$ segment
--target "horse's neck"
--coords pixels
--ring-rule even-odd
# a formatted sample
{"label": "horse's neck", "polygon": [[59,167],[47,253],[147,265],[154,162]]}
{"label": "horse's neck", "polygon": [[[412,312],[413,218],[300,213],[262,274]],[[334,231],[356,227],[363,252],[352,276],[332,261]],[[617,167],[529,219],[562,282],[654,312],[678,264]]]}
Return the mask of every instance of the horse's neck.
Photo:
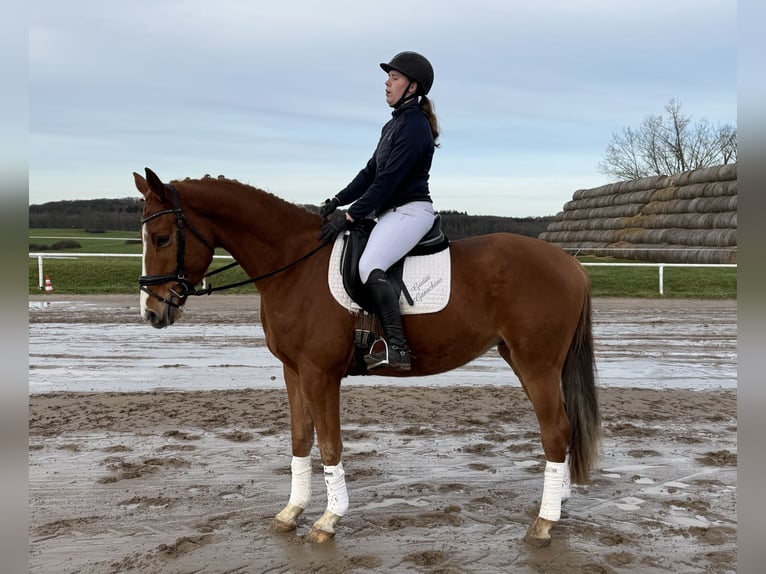
{"label": "horse's neck", "polygon": [[319,232],[318,219],[303,209],[260,190],[243,186],[230,185],[219,192],[212,190],[203,191],[209,198],[214,192],[216,200],[213,206],[199,204],[199,211],[205,214],[214,229],[217,245],[227,250],[236,260],[249,276],[254,277],[269,273],[297,259],[318,245],[316,238]]}

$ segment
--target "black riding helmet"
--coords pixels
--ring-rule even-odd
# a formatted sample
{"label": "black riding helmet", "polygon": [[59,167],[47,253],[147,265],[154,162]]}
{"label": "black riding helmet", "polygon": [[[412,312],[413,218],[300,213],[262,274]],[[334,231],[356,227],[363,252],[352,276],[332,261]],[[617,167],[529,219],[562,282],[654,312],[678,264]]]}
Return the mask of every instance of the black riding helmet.
{"label": "black riding helmet", "polygon": [[425,57],[418,53],[410,51],[405,51],[397,54],[387,63],[381,63],[380,66],[387,74],[392,69],[402,73],[412,80],[418,83],[418,95],[427,95],[431,88],[434,80],[434,74],[433,69],[430,63]]}

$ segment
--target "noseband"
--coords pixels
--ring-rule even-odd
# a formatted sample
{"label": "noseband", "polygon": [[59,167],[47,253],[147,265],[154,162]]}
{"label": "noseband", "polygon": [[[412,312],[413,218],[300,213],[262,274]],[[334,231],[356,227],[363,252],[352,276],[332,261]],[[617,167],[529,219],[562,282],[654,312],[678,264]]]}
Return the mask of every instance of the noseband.
{"label": "noseband", "polygon": [[177,267],[174,274],[140,276],[138,280],[140,290],[160,301],[177,308],[181,306],[176,301],[163,297],[148,287],[173,281],[180,286],[179,290],[171,289],[171,293],[182,300],[190,295],[198,294],[186,275],[184,268],[185,246],[185,231],[187,227],[212,253],[215,249],[194,226],[188,221],[183,213],[175,186],[171,184],[164,185],[170,191],[174,206],[173,208],[162,210],[141,219],[142,225],[158,217],[170,214],[175,215],[176,219],[177,255],[176,254]]}

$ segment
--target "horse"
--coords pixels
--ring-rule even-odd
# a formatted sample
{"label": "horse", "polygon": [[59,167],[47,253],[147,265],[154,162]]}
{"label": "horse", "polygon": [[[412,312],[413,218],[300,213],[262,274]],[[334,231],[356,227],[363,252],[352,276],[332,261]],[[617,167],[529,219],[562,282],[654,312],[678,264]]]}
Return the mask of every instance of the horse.
{"label": "horse", "polygon": [[[305,537],[308,542],[321,543],[334,538],[337,524],[350,508],[342,458],[340,398],[341,383],[355,357],[353,339],[357,317],[332,298],[327,279],[331,246],[318,240],[322,227],[321,215],[255,187],[224,177],[175,180],[165,183],[148,167],[144,177],[134,172],[134,183],[144,199],[142,220],[142,275],[139,279],[141,317],[155,328],[165,328],[179,319],[189,296],[197,294],[217,247],[225,249],[257,285],[261,300],[260,315],[268,349],[281,361],[288,400],[291,429],[291,489],[288,503],[272,520],[272,529],[285,533],[295,530],[311,495],[311,454],[316,437],[327,489],[327,507]],[[590,283],[587,273],[577,260],[557,247],[537,239],[509,233],[497,233],[450,241],[451,281],[448,304],[438,312],[403,316],[403,323],[414,357],[411,371],[396,371],[385,366],[370,373],[396,377],[436,375],[459,367],[495,348],[515,373],[535,412],[546,462],[539,514],[528,528],[523,540],[536,547],[551,544],[551,530],[560,519],[562,502],[570,496],[571,484],[586,484],[600,454],[601,424],[595,375]]]}

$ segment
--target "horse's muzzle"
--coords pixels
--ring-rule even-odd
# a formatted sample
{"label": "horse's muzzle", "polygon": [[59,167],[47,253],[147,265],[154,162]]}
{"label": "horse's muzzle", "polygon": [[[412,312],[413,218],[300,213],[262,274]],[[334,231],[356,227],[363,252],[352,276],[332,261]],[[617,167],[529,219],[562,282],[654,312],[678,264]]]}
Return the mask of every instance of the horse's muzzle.
{"label": "horse's muzzle", "polygon": [[182,305],[186,302],[181,300],[175,295],[170,298],[172,305],[165,302],[154,301],[153,304],[157,308],[152,308],[147,305],[143,310],[142,317],[144,320],[149,322],[152,327],[159,329],[172,325],[175,321],[179,319],[182,313]]}

